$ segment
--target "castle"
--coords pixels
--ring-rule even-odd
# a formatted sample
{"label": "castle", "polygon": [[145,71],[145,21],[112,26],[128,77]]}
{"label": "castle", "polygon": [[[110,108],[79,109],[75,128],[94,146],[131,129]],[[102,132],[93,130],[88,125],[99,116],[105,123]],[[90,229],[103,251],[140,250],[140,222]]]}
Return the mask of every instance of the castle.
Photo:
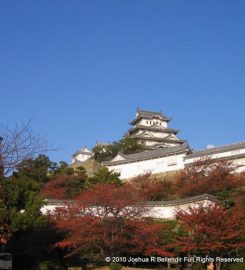
{"label": "castle", "polygon": [[[167,117],[160,112],[153,112],[137,109],[136,116],[130,123],[132,126],[124,137],[133,138],[145,145],[145,151],[133,154],[128,154],[118,153],[116,157],[111,160],[106,162],[102,162],[102,165],[107,167],[110,170],[120,173],[121,179],[129,179],[138,175],[148,173],[155,174],[176,171],[182,169],[200,159],[208,158],[217,160],[222,159],[226,159],[233,162],[237,172],[245,171],[245,142],[243,142],[211,148],[199,151],[192,151],[187,142],[178,138],[177,135],[179,131],[168,127],[168,124],[171,118]],[[80,163],[92,158],[92,152],[85,147],[73,154],[73,158],[72,163]]]}

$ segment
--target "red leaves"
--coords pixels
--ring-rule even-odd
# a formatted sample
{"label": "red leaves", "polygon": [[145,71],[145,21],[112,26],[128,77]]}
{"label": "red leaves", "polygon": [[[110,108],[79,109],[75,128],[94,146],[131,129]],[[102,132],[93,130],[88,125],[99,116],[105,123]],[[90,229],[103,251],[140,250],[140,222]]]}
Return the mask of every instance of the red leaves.
{"label": "red leaves", "polygon": [[65,193],[69,185],[69,184],[71,177],[70,175],[56,175],[58,176],[54,179],[45,184],[45,185],[42,190],[41,194],[46,196],[49,197],[59,199],[64,199],[65,197]]}
{"label": "red leaves", "polygon": [[179,173],[176,179],[175,183],[176,189],[176,193],[181,197],[185,197],[197,195],[201,193],[214,193],[225,189],[228,190],[234,189],[242,184],[239,176],[234,173],[234,169],[229,161],[224,161],[214,162],[211,160],[203,160],[195,163],[189,167]]}
{"label": "red leaves", "polygon": [[159,180],[154,177],[149,173],[142,175],[140,175],[131,180],[131,184],[135,187],[146,200],[152,201],[161,200],[165,200],[171,198],[171,195],[173,195],[173,184],[174,183],[169,180]]}
{"label": "red leaves", "polygon": [[57,174],[53,176],[53,177],[50,181],[46,183],[42,189],[41,194],[46,197],[50,198],[61,199],[68,199],[72,198],[83,188],[85,180],[84,176],[80,174]]}
{"label": "red leaves", "polygon": [[186,211],[177,211],[177,217],[180,223],[188,233],[180,238],[176,245],[180,246],[182,252],[193,251],[191,252],[198,251],[203,253],[214,252],[223,252],[235,249],[245,245],[245,241],[244,237],[245,233],[245,213],[244,208],[237,203],[237,205],[234,209],[227,210],[217,205],[206,207],[201,206],[197,208],[190,208]]}
{"label": "red leaves", "polygon": [[92,252],[101,256],[117,256],[121,254],[148,254],[152,252],[159,254],[165,254],[158,240],[158,235],[164,227],[162,225],[154,223],[152,220],[144,221],[142,215],[145,211],[144,207],[140,205],[140,199],[138,193],[129,185],[125,185],[118,187],[111,185],[96,185],[92,190],[83,192],[76,199],[76,204],[65,209],[59,209],[53,217],[54,222],[58,228],[67,232],[65,239],[56,245],[60,247],[67,247],[72,249],[74,253],[81,253],[89,254]]}

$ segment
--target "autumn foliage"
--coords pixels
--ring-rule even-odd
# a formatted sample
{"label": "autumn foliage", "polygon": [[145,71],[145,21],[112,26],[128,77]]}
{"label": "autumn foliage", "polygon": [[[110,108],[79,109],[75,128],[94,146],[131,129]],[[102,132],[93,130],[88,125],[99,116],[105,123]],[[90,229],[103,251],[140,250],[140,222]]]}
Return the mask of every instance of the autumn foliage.
{"label": "autumn foliage", "polygon": [[208,160],[200,161],[169,178],[157,178],[150,174],[141,175],[126,183],[115,184],[118,182],[109,184],[106,178],[97,177],[97,181],[87,181],[86,175],[79,173],[63,174],[58,173],[52,177],[50,182],[46,183],[42,191],[43,195],[63,200],[73,198],[72,202],[59,208],[50,216],[50,220],[58,230],[63,233],[64,238],[55,245],[66,251],[68,255],[79,255],[97,262],[103,261],[106,256],[126,256],[130,255],[137,256],[175,256],[181,254],[187,254],[217,256],[226,256],[237,255],[239,251],[245,245],[244,206],[237,202],[224,208],[220,205],[202,206],[176,212],[177,220],[169,227],[170,222],[155,220],[147,216],[146,201],[157,201],[188,197],[205,193],[226,196],[234,196],[234,202],[238,195],[242,198],[244,183],[244,174],[236,174],[231,164],[226,161],[215,162]]}
{"label": "autumn foliage", "polygon": [[147,174],[137,176],[130,181],[131,185],[138,190],[143,197],[148,201],[158,201],[163,200],[172,199],[173,195],[173,186],[174,186],[172,181],[168,179],[158,179],[151,174],[149,173],[145,173]]}
{"label": "autumn foliage", "polygon": [[66,232],[65,238],[56,245],[62,248],[68,248],[71,254],[84,254],[99,259],[104,259],[105,256],[117,256],[125,254],[154,254],[165,255],[169,254],[159,243],[158,235],[164,228],[163,224],[157,223],[150,219],[144,219],[145,208],[140,204],[141,198],[138,193],[130,185],[116,186],[104,184],[98,184],[93,189],[81,193],[76,199],[74,204],[56,210],[56,212],[52,217],[52,219],[58,229]]}
{"label": "autumn foliage", "polygon": [[77,172],[76,173],[72,171],[69,173],[57,173],[52,176],[50,181],[45,184],[42,188],[41,193],[42,196],[46,198],[63,199],[70,199],[74,197],[76,195],[85,187],[86,183],[86,175],[83,171]]}
{"label": "autumn foliage", "polygon": [[218,162],[214,162],[208,159],[209,160],[204,160],[198,161],[189,167],[181,171],[177,176],[175,182],[175,190],[176,194],[180,197],[184,197],[193,196],[205,193],[215,194],[217,192],[224,190],[233,190],[240,186],[245,184],[244,181],[245,179],[241,179],[239,176],[234,173],[234,168],[230,162],[224,160]]}
{"label": "autumn foliage", "polygon": [[[216,204],[207,206],[191,207],[185,211],[177,211],[177,219],[186,232],[186,234],[179,236],[174,244],[182,252],[191,254],[215,257],[235,257],[238,255],[238,251],[245,246],[245,209],[238,201],[235,207],[228,210]],[[221,270],[221,264],[217,263],[217,268]]]}

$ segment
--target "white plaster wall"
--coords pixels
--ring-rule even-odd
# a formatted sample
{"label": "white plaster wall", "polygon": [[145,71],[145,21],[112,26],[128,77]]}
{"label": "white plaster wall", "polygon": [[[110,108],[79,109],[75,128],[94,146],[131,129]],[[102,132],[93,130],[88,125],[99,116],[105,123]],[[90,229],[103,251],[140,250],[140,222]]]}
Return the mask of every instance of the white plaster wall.
{"label": "white plaster wall", "polygon": [[151,131],[146,132],[144,131],[137,131],[136,134],[138,135],[142,135],[146,133],[146,134],[148,133],[152,135],[153,136],[148,136],[150,137],[163,138],[167,138],[165,137],[169,136],[169,133],[163,131],[165,130],[163,128],[161,132]]}
{"label": "white plaster wall", "polygon": [[[174,219],[176,218],[176,214],[175,214],[177,210],[188,210],[189,207],[197,207],[201,205],[205,206],[206,207],[215,203],[209,200],[202,200],[198,202],[196,202],[188,203],[177,206],[158,206],[146,207],[146,212],[144,215],[145,217],[149,217],[165,219]],[[66,207],[65,205],[49,204],[48,205],[44,205],[41,209],[41,214],[46,215],[54,213],[55,209],[59,207]],[[96,215],[96,210],[95,213]]]}
{"label": "white plaster wall", "polygon": [[87,154],[79,154],[75,156],[72,160],[72,162],[79,161],[85,161],[93,155],[89,153]]}
{"label": "white plaster wall", "polygon": [[125,160],[125,158],[124,158],[119,154],[113,159],[111,160],[114,161],[118,161]]}
{"label": "white plaster wall", "polygon": [[[147,140],[147,137],[145,137],[145,141],[144,141],[146,146],[150,146],[148,147],[155,146],[157,144],[161,143],[157,141],[155,141]],[[178,142],[179,141],[175,141],[178,143],[164,143],[164,145],[169,146],[174,146],[179,145]]]}
{"label": "white plaster wall", "polygon": [[196,202],[180,205],[178,207],[174,206],[158,206],[150,207],[148,208],[148,212],[144,215],[146,216],[155,218],[168,219],[175,219],[176,217],[176,212],[177,210],[181,210],[188,211],[188,208],[191,207],[198,207],[202,204],[205,208],[206,207],[213,204],[213,202],[208,200],[201,200],[203,201]]}
{"label": "white plaster wall", "polygon": [[64,207],[64,204],[63,206],[61,205],[49,205],[51,204],[42,206],[40,210],[43,215],[46,215],[54,213],[55,209],[59,207]]}
{"label": "white plaster wall", "polygon": [[245,158],[241,158],[239,159],[235,159],[234,158],[233,163],[236,168],[236,172],[238,173],[243,172],[245,172]]}
{"label": "white plaster wall", "polygon": [[[206,156],[206,158],[216,159],[221,158],[231,158],[232,162],[235,165],[239,165],[239,167],[237,170],[237,172],[240,172],[245,171],[245,158],[240,158],[232,159],[235,156],[241,154],[245,154],[245,149],[238,149],[240,150],[226,151],[228,152],[219,153],[211,155]],[[199,160],[201,160],[205,158],[205,156],[203,156],[204,157],[186,159],[184,162],[186,165],[190,164]]]}
{"label": "white plaster wall", "polygon": [[[239,150],[229,151],[215,154],[209,155],[207,155],[206,158],[217,158],[232,157],[236,155],[243,154],[245,154],[245,149],[241,149]],[[192,163],[201,159],[205,158],[205,157],[205,156],[202,157],[198,157],[187,159],[186,158],[185,164],[187,164]]]}
{"label": "white plaster wall", "polygon": [[[170,157],[164,157],[146,160],[135,162],[120,164],[111,166],[107,166],[109,170],[117,172],[121,174],[121,179],[125,179],[130,178],[137,176],[141,174],[150,173],[157,173],[173,171],[179,170],[184,168],[188,164],[189,164],[201,159],[199,158],[195,158],[184,160],[184,158],[186,155],[184,152],[183,154],[168,156]],[[234,155],[241,154],[245,153],[245,148],[240,150],[232,151],[228,152],[220,153],[210,156],[210,158],[216,158],[233,157]],[[236,172],[245,172],[245,158],[239,158],[231,160],[236,167],[238,165]]]}
{"label": "white plaster wall", "polygon": [[167,122],[165,121],[163,121],[159,119],[142,119],[136,123],[139,125],[147,126],[151,126],[156,123],[159,123],[160,126],[160,122],[162,127],[167,127]]}
{"label": "white plaster wall", "polygon": [[[164,157],[146,160],[141,161],[115,165],[111,166],[107,166],[107,168],[111,171],[121,172],[119,173],[121,174],[120,178],[123,179],[131,178],[137,176],[141,174],[150,173],[158,173],[171,171],[175,171],[184,168],[183,158],[186,154],[184,153],[176,155],[172,155],[168,157]],[[173,162],[173,157],[174,159],[177,162]]]}
{"label": "white plaster wall", "polygon": [[[178,143],[166,143],[166,146],[173,146],[180,145]],[[177,139],[176,142],[178,142]]]}
{"label": "white plaster wall", "polygon": [[149,147],[153,146],[157,143],[159,142],[153,141],[146,141],[148,140],[144,141],[146,146],[150,146]]}

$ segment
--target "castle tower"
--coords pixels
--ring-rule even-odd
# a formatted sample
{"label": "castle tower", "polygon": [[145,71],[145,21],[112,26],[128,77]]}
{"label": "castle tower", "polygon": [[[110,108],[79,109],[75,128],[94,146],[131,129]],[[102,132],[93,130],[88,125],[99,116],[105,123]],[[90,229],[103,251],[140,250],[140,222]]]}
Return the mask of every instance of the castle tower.
{"label": "castle tower", "polygon": [[82,149],[76,152],[72,155],[73,159],[72,158],[72,163],[78,162],[82,162],[87,160],[92,157],[92,153],[87,147],[83,147]]}
{"label": "castle tower", "polygon": [[172,119],[165,116],[160,112],[155,112],[145,111],[138,109],[137,110],[135,119],[130,122],[133,127],[129,129],[125,137],[134,138],[143,143],[147,148],[152,149],[161,148],[159,147],[165,148],[173,146],[177,146],[182,144],[186,141],[179,139],[176,135],[178,134],[179,130],[168,128],[168,123]]}

